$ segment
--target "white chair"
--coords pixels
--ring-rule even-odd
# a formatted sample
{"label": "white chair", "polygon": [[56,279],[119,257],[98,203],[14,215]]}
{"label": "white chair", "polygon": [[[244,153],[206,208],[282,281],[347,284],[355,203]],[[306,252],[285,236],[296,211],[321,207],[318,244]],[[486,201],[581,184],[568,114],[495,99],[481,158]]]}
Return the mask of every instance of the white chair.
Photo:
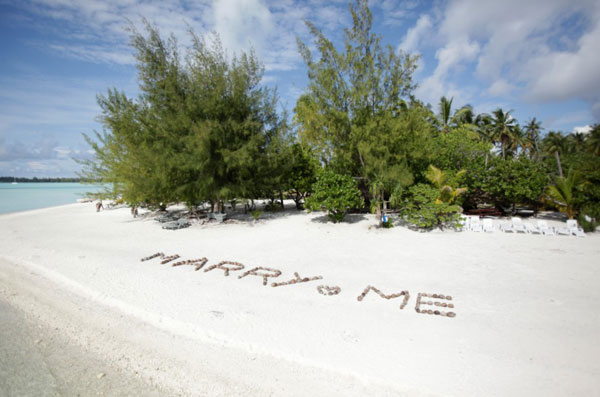
{"label": "white chair", "polygon": [[555,232],[553,228],[548,226],[547,222],[544,220],[538,220],[537,225],[543,235],[555,235]]}
{"label": "white chair", "polygon": [[571,233],[575,236],[580,237],[585,237],[585,233],[582,228],[578,225],[577,220],[571,219],[567,221],[567,227]]}
{"label": "white chair", "polygon": [[501,222],[499,226],[499,229],[505,233],[510,232],[514,232],[514,228],[512,223],[510,222]]}
{"label": "white chair", "polygon": [[512,227],[514,232],[516,233],[520,232],[522,233],[526,233],[526,229],[520,217],[512,217]]}
{"label": "white chair", "polygon": [[524,223],[525,228],[528,233],[533,234],[540,234],[542,233],[540,228],[530,223]]}
{"label": "white chair", "polygon": [[470,219],[470,225],[469,227],[471,231],[476,232],[480,232],[484,229],[482,229],[482,225],[480,222],[479,217],[474,217]]}
{"label": "white chair", "polygon": [[558,236],[559,235],[565,235],[570,236],[572,233],[569,227],[568,226],[564,227],[560,226],[562,227],[556,227],[555,230]]}
{"label": "white chair", "polygon": [[483,231],[486,232],[494,232],[495,228],[494,227],[493,220],[488,218],[484,218],[486,219],[483,219]]}

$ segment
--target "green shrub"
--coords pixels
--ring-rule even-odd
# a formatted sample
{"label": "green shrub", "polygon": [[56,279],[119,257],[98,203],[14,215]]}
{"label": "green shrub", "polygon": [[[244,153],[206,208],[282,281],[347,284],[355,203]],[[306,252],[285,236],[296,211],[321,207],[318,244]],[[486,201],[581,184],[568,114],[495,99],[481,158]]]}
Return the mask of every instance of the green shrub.
{"label": "green shrub", "polygon": [[358,208],[363,205],[363,201],[355,180],[348,176],[336,174],[332,172],[327,171],[320,174],[312,188],[313,192],[311,196],[306,200],[306,207],[309,212],[316,210],[326,210],[328,216],[334,223],[341,222],[349,210],[353,208]]}
{"label": "green shrub", "polygon": [[405,196],[401,213],[407,221],[419,228],[429,230],[438,227],[459,227],[460,207],[456,205],[452,205],[438,200],[439,190],[431,185],[425,184],[417,184],[408,189]]}
{"label": "green shrub", "polygon": [[255,221],[259,219],[259,218],[263,213],[264,212],[259,210],[255,210],[250,212],[251,216],[253,217]]}

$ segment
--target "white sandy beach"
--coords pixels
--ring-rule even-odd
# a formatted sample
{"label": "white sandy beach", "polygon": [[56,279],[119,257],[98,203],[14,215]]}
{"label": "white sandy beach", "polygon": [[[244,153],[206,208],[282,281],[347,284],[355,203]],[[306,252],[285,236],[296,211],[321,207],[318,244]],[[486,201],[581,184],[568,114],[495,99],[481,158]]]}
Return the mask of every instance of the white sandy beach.
{"label": "white sandy beach", "polygon": [[[419,233],[399,226],[387,231],[368,227],[376,223],[374,216],[352,216],[347,224],[326,223],[323,214],[286,211],[257,222],[197,225],[171,232],[149,217],[132,218],[128,208],[112,209],[96,213],[92,202],[0,216],[0,308],[5,318],[22,318],[28,330],[17,336],[31,362],[44,361],[45,366],[60,366],[60,345],[73,370],[34,372],[53,374],[56,394],[75,395],[83,383],[96,394],[127,395],[134,389],[145,395],[361,395],[552,396],[600,394],[600,313],[595,306],[600,299],[600,236],[597,232],[584,238],[519,234],[456,232]],[[10,369],[16,357],[1,347],[0,394],[19,394],[30,373]],[[422,308],[456,312],[455,318],[417,313],[415,308],[419,292],[452,296],[452,301],[423,298],[455,305],[453,309],[426,306]],[[200,272],[189,266],[161,265],[158,258],[142,262],[142,258],[158,252],[181,255],[178,261],[205,257],[209,260]],[[369,284],[388,294],[409,291],[408,305],[400,310],[402,297],[386,300],[371,292],[360,303],[357,298]],[[263,287],[262,276],[237,277],[245,271],[260,266],[278,269],[282,274]],[[223,270],[202,271],[222,261],[238,261],[246,267],[225,277]],[[271,283],[292,280],[296,271],[302,277],[320,276],[324,279],[272,288]],[[325,296],[317,293],[318,284],[341,288],[339,295]],[[11,334],[15,327],[1,327],[2,334]]]}

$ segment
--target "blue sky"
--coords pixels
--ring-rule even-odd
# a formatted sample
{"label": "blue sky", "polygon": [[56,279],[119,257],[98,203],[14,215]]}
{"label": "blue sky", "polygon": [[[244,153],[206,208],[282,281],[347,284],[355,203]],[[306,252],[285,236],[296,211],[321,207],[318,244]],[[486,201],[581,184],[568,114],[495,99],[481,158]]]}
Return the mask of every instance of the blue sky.
{"label": "blue sky", "polygon": [[[296,36],[310,43],[304,19],[311,21],[339,44],[343,28],[351,24],[346,1],[243,0],[188,1],[96,0],[0,0],[0,175],[35,176],[74,176],[79,167],[72,159],[91,155],[81,135],[101,128],[95,120],[99,112],[95,96],[114,86],[133,96],[138,94],[135,67],[125,28],[130,22],[139,27],[144,17],[157,26],[164,35],[174,33],[182,47],[189,43],[188,25],[199,34],[217,31],[230,53],[254,47],[266,68],[264,83],[278,86],[282,107],[292,111],[296,99],[307,85],[306,70],[297,51]],[[479,112],[488,112],[499,107],[510,111],[521,124],[536,116],[546,130],[575,131],[600,121],[600,2],[593,0],[502,0],[415,1],[374,0],[369,3],[374,14],[374,28],[387,45],[422,56],[415,78],[419,85],[415,95],[436,109],[441,96],[453,97],[455,108],[469,103]]]}

